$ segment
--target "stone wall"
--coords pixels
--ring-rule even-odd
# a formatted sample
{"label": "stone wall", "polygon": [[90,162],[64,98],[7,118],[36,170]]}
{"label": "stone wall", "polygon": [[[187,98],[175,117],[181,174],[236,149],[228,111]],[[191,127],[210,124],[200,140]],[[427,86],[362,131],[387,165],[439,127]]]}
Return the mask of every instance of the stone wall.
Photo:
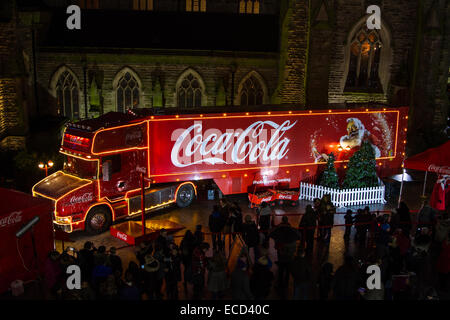
{"label": "stone wall", "polygon": [[287,8],[285,15],[281,17],[283,27],[281,31],[282,32],[281,39],[282,52],[280,54],[280,67],[279,88],[277,94],[276,101],[286,104],[296,104],[305,105],[306,101],[306,76],[308,61],[308,20],[309,0],[286,0],[285,4]]}
{"label": "stone wall", "polygon": [[23,67],[22,49],[18,42],[18,35],[19,31],[14,11],[9,21],[3,20],[0,23],[0,148],[19,149],[25,147],[25,135],[27,131],[27,109],[25,97],[27,93],[26,86],[26,82],[22,80],[25,78]]}
{"label": "stone wall", "polygon": [[[45,113],[56,114],[55,99],[51,95],[53,91],[51,81],[60,67],[65,66],[73,72],[78,80],[80,91],[80,114],[83,119],[85,115],[83,88],[84,81],[82,57],[86,57],[87,73],[92,70],[102,71],[104,81],[101,83],[102,95],[104,99],[104,112],[116,111],[116,93],[113,83],[118,73],[124,68],[130,68],[137,76],[141,83],[140,92],[140,107],[149,108],[153,106],[153,93],[155,81],[159,77],[164,100],[164,107],[176,107],[176,82],[186,69],[192,69],[199,74],[205,85],[205,106],[216,106],[217,91],[220,81],[224,81],[228,104],[231,105],[231,88],[232,78],[230,68],[232,61],[237,65],[234,84],[236,98],[239,84],[249,72],[256,71],[262,78],[269,92],[264,102],[269,103],[269,98],[277,84],[277,56],[273,54],[263,54],[258,57],[239,57],[231,58],[224,56],[200,56],[154,55],[100,54],[90,54],[82,55],[74,53],[39,52],[38,59],[38,82],[42,90],[47,90],[47,97],[42,97],[41,105],[45,107]],[[96,116],[96,113],[90,113],[89,117]]]}
{"label": "stone wall", "polygon": [[[239,13],[239,4],[240,0],[206,0],[206,12],[216,12]],[[186,11],[186,0],[153,0],[153,7],[155,11]],[[133,9],[133,0],[98,0],[99,8],[108,9]],[[277,11],[277,0],[256,0],[259,1],[260,11],[261,14],[275,14]],[[59,7],[63,7],[72,4],[78,4],[80,1],[58,0],[45,0],[45,3],[50,6]]]}
{"label": "stone wall", "polygon": [[[385,73],[385,81],[383,87],[383,94],[354,93],[348,94],[344,93],[345,82],[348,70],[348,58],[346,62],[347,40],[352,29],[358,24],[365,23],[367,16],[365,2],[360,0],[334,0],[334,7],[336,23],[332,37],[332,43],[333,51],[330,63],[329,86],[328,99],[330,103],[339,103],[368,102],[372,101],[389,103],[390,84],[392,79],[397,73],[401,64],[408,55],[404,54],[413,49],[416,27],[416,2],[408,0],[385,1],[381,1],[381,6],[382,32],[386,34],[384,41],[382,50],[390,50],[389,55],[384,59],[382,58],[380,65],[380,73]],[[390,41],[389,47],[385,45]]]}

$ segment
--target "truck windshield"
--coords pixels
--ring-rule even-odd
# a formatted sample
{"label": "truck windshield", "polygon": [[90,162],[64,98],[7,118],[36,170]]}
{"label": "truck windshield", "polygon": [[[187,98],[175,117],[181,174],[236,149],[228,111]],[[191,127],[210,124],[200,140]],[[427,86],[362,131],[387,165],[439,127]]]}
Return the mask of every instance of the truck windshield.
{"label": "truck windshield", "polygon": [[76,158],[69,156],[65,156],[65,159],[63,171],[70,174],[74,175],[80,178],[89,179],[97,179],[97,161],[89,161]]}

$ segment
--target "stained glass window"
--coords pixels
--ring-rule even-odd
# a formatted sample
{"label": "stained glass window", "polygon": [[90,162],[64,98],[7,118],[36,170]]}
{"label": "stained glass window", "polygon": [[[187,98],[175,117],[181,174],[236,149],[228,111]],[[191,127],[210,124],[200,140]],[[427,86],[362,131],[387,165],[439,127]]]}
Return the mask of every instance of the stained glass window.
{"label": "stained glass window", "polygon": [[199,80],[190,72],[181,82],[181,83],[177,89],[178,95],[178,107],[183,108],[193,107],[197,107],[201,106],[202,102],[202,89],[200,85]]}
{"label": "stained glass window", "polygon": [[79,119],[79,89],[76,81],[73,75],[68,71],[63,71],[59,77],[55,88],[56,94],[58,113],[72,119]]}
{"label": "stained glass window", "polygon": [[382,45],[379,35],[376,30],[369,30],[365,27],[357,32],[350,45],[350,57],[348,73],[345,87],[346,91],[350,91],[354,89],[372,89],[381,90],[378,71],[380,63],[380,57]]}
{"label": "stained glass window", "polygon": [[117,83],[118,83],[116,90],[117,94],[117,111],[122,112],[127,110],[138,106],[140,101],[139,92],[139,85],[136,79],[130,72],[125,72],[127,73],[123,74]]}

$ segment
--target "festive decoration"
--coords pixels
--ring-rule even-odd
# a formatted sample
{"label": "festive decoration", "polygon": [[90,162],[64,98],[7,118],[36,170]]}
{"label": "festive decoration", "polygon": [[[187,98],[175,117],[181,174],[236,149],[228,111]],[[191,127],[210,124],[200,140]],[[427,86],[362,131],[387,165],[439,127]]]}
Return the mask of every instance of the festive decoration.
{"label": "festive decoration", "polygon": [[378,185],[378,178],[376,172],[376,163],[374,150],[369,142],[362,142],[361,149],[354,153],[354,154],[350,159],[343,186],[345,189],[360,188],[370,187],[374,187]]}
{"label": "festive decoration", "polygon": [[320,185],[326,187],[338,189],[339,187],[338,176],[334,165],[335,159],[334,153],[330,153],[328,157],[327,163],[327,167],[323,173],[320,181]]}
{"label": "festive decoration", "polygon": [[441,177],[440,175],[434,186],[430,201],[431,207],[436,209],[438,210],[445,211],[447,206],[448,206],[448,197],[450,189],[450,176],[448,175],[442,175]]}

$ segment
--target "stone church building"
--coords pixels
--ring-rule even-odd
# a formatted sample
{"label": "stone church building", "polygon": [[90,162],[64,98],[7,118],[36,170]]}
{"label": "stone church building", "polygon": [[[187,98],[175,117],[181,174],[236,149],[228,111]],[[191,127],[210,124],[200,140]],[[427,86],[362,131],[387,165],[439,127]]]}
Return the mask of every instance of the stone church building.
{"label": "stone church building", "polygon": [[[282,105],[291,105],[296,109],[348,108],[373,105],[410,106],[409,127],[409,142],[419,151],[440,137],[446,125],[449,112],[448,85],[449,73],[450,1],[441,0],[16,0],[2,0],[0,6],[0,148],[22,148],[29,133],[29,123],[37,116],[55,116],[74,120],[97,116],[110,111],[126,112],[128,108],[192,108],[214,106],[240,109],[249,106],[273,105],[273,110]],[[70,4],[77,4],[81,9],[81,30],[69,30],[65,24],[70,15],[65,11]],[[365,12],[371,4],[381,8],[381,29],[368,30],[366,23],[369,15]]]}

